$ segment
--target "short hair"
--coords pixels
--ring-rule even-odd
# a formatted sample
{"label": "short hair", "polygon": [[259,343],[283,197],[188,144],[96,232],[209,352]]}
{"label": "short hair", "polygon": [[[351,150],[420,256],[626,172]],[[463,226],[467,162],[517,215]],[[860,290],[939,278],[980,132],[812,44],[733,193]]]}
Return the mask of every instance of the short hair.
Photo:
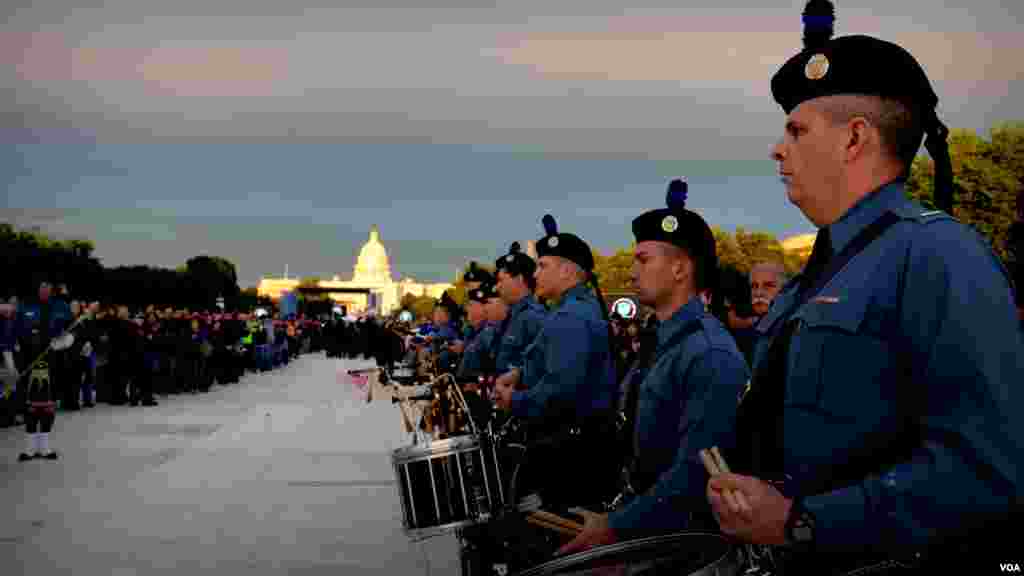
{"label": "short hair", "polygon": [[924,136],[924,131],[922,115],[912,106],[895,99],[866,95],[837,95],[821,98],[820,109],[833,125],[845,123],[857,117],[862,117],[879,130],[883,151],[903,164],[904,170],[908,172],[919,149]]}
{"label": "short hair", "polygon": [[709,279],[705,277],[705,271],[704,262],[689,249],[681,246],[664,242],[657,242],[662,255],[668,258],[679,258],[683,256],[690,260],[693,266],[693,274],[692,278],[694,286],[698,293],[702,291],[711,289]]}

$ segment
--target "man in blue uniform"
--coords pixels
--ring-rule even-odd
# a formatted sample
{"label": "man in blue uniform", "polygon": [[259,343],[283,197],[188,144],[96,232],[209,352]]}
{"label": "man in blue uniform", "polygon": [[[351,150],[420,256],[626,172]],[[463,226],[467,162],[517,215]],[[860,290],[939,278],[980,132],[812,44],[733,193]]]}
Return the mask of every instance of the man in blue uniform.
{"label": "man in blue uniform", "polygon": [[669,187],[667,208],[649,211],[633,219],[632,228],[636,241],[632,278],[641,304],[652,307],[659,321],[656,348],[640,371],[633,374],[626,395],[626,415],[632,431],[632,455],[627,464],[628,484],[637,495],[606,516],[588,515],[583,532],[560,551],[573,552],[626,539],[678,531],[698,525],[714,525],[705,496],[706,474],[698,451],[717,445],[730,445],[734,428],[737,398],[750,375],[744,359],[726,328],[704,309],[699,293],[713,285],[718,271],[715,241],[711,230],[701,216],[685,208],[686,183],[676,179]]}
{"label": "man in blue uniform", "polygon": [[493,283],[485,282],[468,292],[468,300],[466,306],[467,319],[470,326],[470,334],[467,339],[459,366],[456,373],[456,378],[461,383],[474,382],[485,371],[493,341],[496,325],[488,320],[485,309],[488,300],[494,292]]}
{"label": "man in blue uniform", "polygon": [[433,316],[435,331],[431,337],[432,350],[438,357],[438,365],[442,372],[446,371],[453,367],[454,362],[463,349],[463,338],[458,327],[459,326],[458,315],[459,309],[457,304],[446,291],[438,301],[433,312]]}
{"label": "man in blue uniform", "polygon": [[[540,332],[524,353],[523,369],[512,369],[514,378],[495,388],[497,406],[526,421],[535,435],[550,441],[550,450],[535,449],[529,456],[527,485],[537,488],[543,482],[542,499],[553,506],[592,503],[610,489],[601,466],[608,464],[603,457],[610,441],[606,436],[617,392],[606,307],[587,285],[593,284],[596,292],[593,253],[585,242],[573,234],[559,233],[553,217],[546,215],[543,220],[546,234],[538,243],[539,263],[535,274],[537,297],[558,301],[553,310],[546,316]],[[565,434],[572,428],[581,429],[582,435]],[[518,379],[525,390],[513,390]],[[530,477],[548,473],[546,478]],[[573,446],[571,440],[578,440],[580,445]],[[610,473],[608,483],[615,477]]]}
{"label": "man in blue uniform", "polygon": [[[496,343],[496,374],[500,377],[514,370],[522,370],[524,350],[533,342],[540,330],[546,313],[544,308],[534,297],[536,264],[530,256],[521,252],[519,242],[513,242],[507,253],[496,260],[497,292],[508,307],[507,317],[498,330],[499,339]],[[514,376],[507,376],[500,383],[505,386]]]}
{"label": "man in blue uniform", "polygon": [[[962,551],[972,532],[992,541],[1008,535],[1001,530],[980,530],[1005,519],[1019,500],[1024,449],[1021,338],[1014,323],[1007,274],[979,234],[952,218],[952,181],[945,129],[936,116],[937,97],[918,62],[900,46],[866,36],[832,38],[833,6],[825,0],[811,0],[805,12],[805,49],[786,63],[772,80],[773,95],[787,114],[784,137],[773,150],[790,199],[819,229],[811,259],[802,274],[787,285],[759,324],[752,383],[739,406],[736,450],[727,452],[730,466],[742,475],[723,475],[710,479],[707,494],[723,531],[751,543],[784,545],[793,574],[848,569],[883,558],[918,562],[943,552],[982,561],[1006,555]],[[936,211],[907,200],[903,182],[923,136],[935,167]],[[723,490],[740,490],[750,506],[734,510],[723,498]]]}

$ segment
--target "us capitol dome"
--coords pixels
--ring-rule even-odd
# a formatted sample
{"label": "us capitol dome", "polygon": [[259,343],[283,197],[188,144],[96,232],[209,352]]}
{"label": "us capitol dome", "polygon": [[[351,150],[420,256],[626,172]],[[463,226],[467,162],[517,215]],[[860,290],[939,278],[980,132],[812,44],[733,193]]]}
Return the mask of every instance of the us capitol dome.
{"label": "us capitol dome", "polygon": [[[370,230],[368,239],[360,249],[352,274],[352,280],[343,282],[337,274],[330,281],[319,281],[318,286],[322,288],[330,288],[368,290],[375,302],[370,301],[366,294],[338,292],[329,294],[337,304],[345,306],[350,313],[358,314],[366,311],[372,304],[376,303],[380,313],[389,314],[399,308],[402,297],[407,294],[440,298],[444,291],[453,288],[453,283],[421,283],[409,277],[395,281],[392,275],[391,265],[377,225],[373,225]],[[258,295],[277,300],[283,292],[295,290],[301,281],[296,278],[271,278],[265,277],[260,280],[257,290]]]}

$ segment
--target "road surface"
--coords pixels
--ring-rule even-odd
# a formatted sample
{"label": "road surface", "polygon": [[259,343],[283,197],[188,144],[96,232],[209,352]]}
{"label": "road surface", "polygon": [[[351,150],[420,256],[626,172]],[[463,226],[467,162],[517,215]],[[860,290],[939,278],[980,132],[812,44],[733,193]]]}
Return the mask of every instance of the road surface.
{"label": "road surface", "polygon": [[24,444],[23,428],[0,429],[0,573],[39,576],[55,574],[199,574],[392,575],[458,574],[457,545],[451,535],[412,544],[404,535],[389,452],[407,443],[396,407],[385,401],[368,404],[335,376],[339,369],[373,366],[369,361],[327,359],[322,353],[303,356],[288,366],[268,373],[247,375],[238,385],[216,386],[210,394],[169,396],[154,408],[98,406],[85,411],[59,414],[51,444],[61,455],[60,461],[15,461]]}

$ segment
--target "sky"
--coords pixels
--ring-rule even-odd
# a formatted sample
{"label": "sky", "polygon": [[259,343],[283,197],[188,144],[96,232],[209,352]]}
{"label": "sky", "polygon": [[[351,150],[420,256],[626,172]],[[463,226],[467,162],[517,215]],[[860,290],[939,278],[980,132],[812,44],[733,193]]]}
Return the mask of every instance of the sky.
{"label": "sky", "polygon": [[[628,245],[632,217],[662,205],[668,180],[684,176],[690,184],[689,205],[717,227],[767,231],[782,238],[814,229],[788,200],[768,151],[781,134],[784,116],[770,96],[769,77],[801,47],[800,0],[586,0],[486,2],[482,0],[115,0],[5,0],[0,8],[0,183],[7,194],[0,219],[62,237],[89,237],[102,264],[175,267],[196,254],[220,255],[236,263],[241,286],[255,285],[264,274],[347,278],[372,224],[378,224],[396,276],[447,282],[470,260],[493,261],[513,241],[539,238],[545,212],[604,252]],[[1019,0],[857,0],[837,0],[836,34],[870,34],[904,45],[920,60],[940,97],[939,112],[946,125],[987,133],[994,122],[1024,119],[1024,3]]]}

